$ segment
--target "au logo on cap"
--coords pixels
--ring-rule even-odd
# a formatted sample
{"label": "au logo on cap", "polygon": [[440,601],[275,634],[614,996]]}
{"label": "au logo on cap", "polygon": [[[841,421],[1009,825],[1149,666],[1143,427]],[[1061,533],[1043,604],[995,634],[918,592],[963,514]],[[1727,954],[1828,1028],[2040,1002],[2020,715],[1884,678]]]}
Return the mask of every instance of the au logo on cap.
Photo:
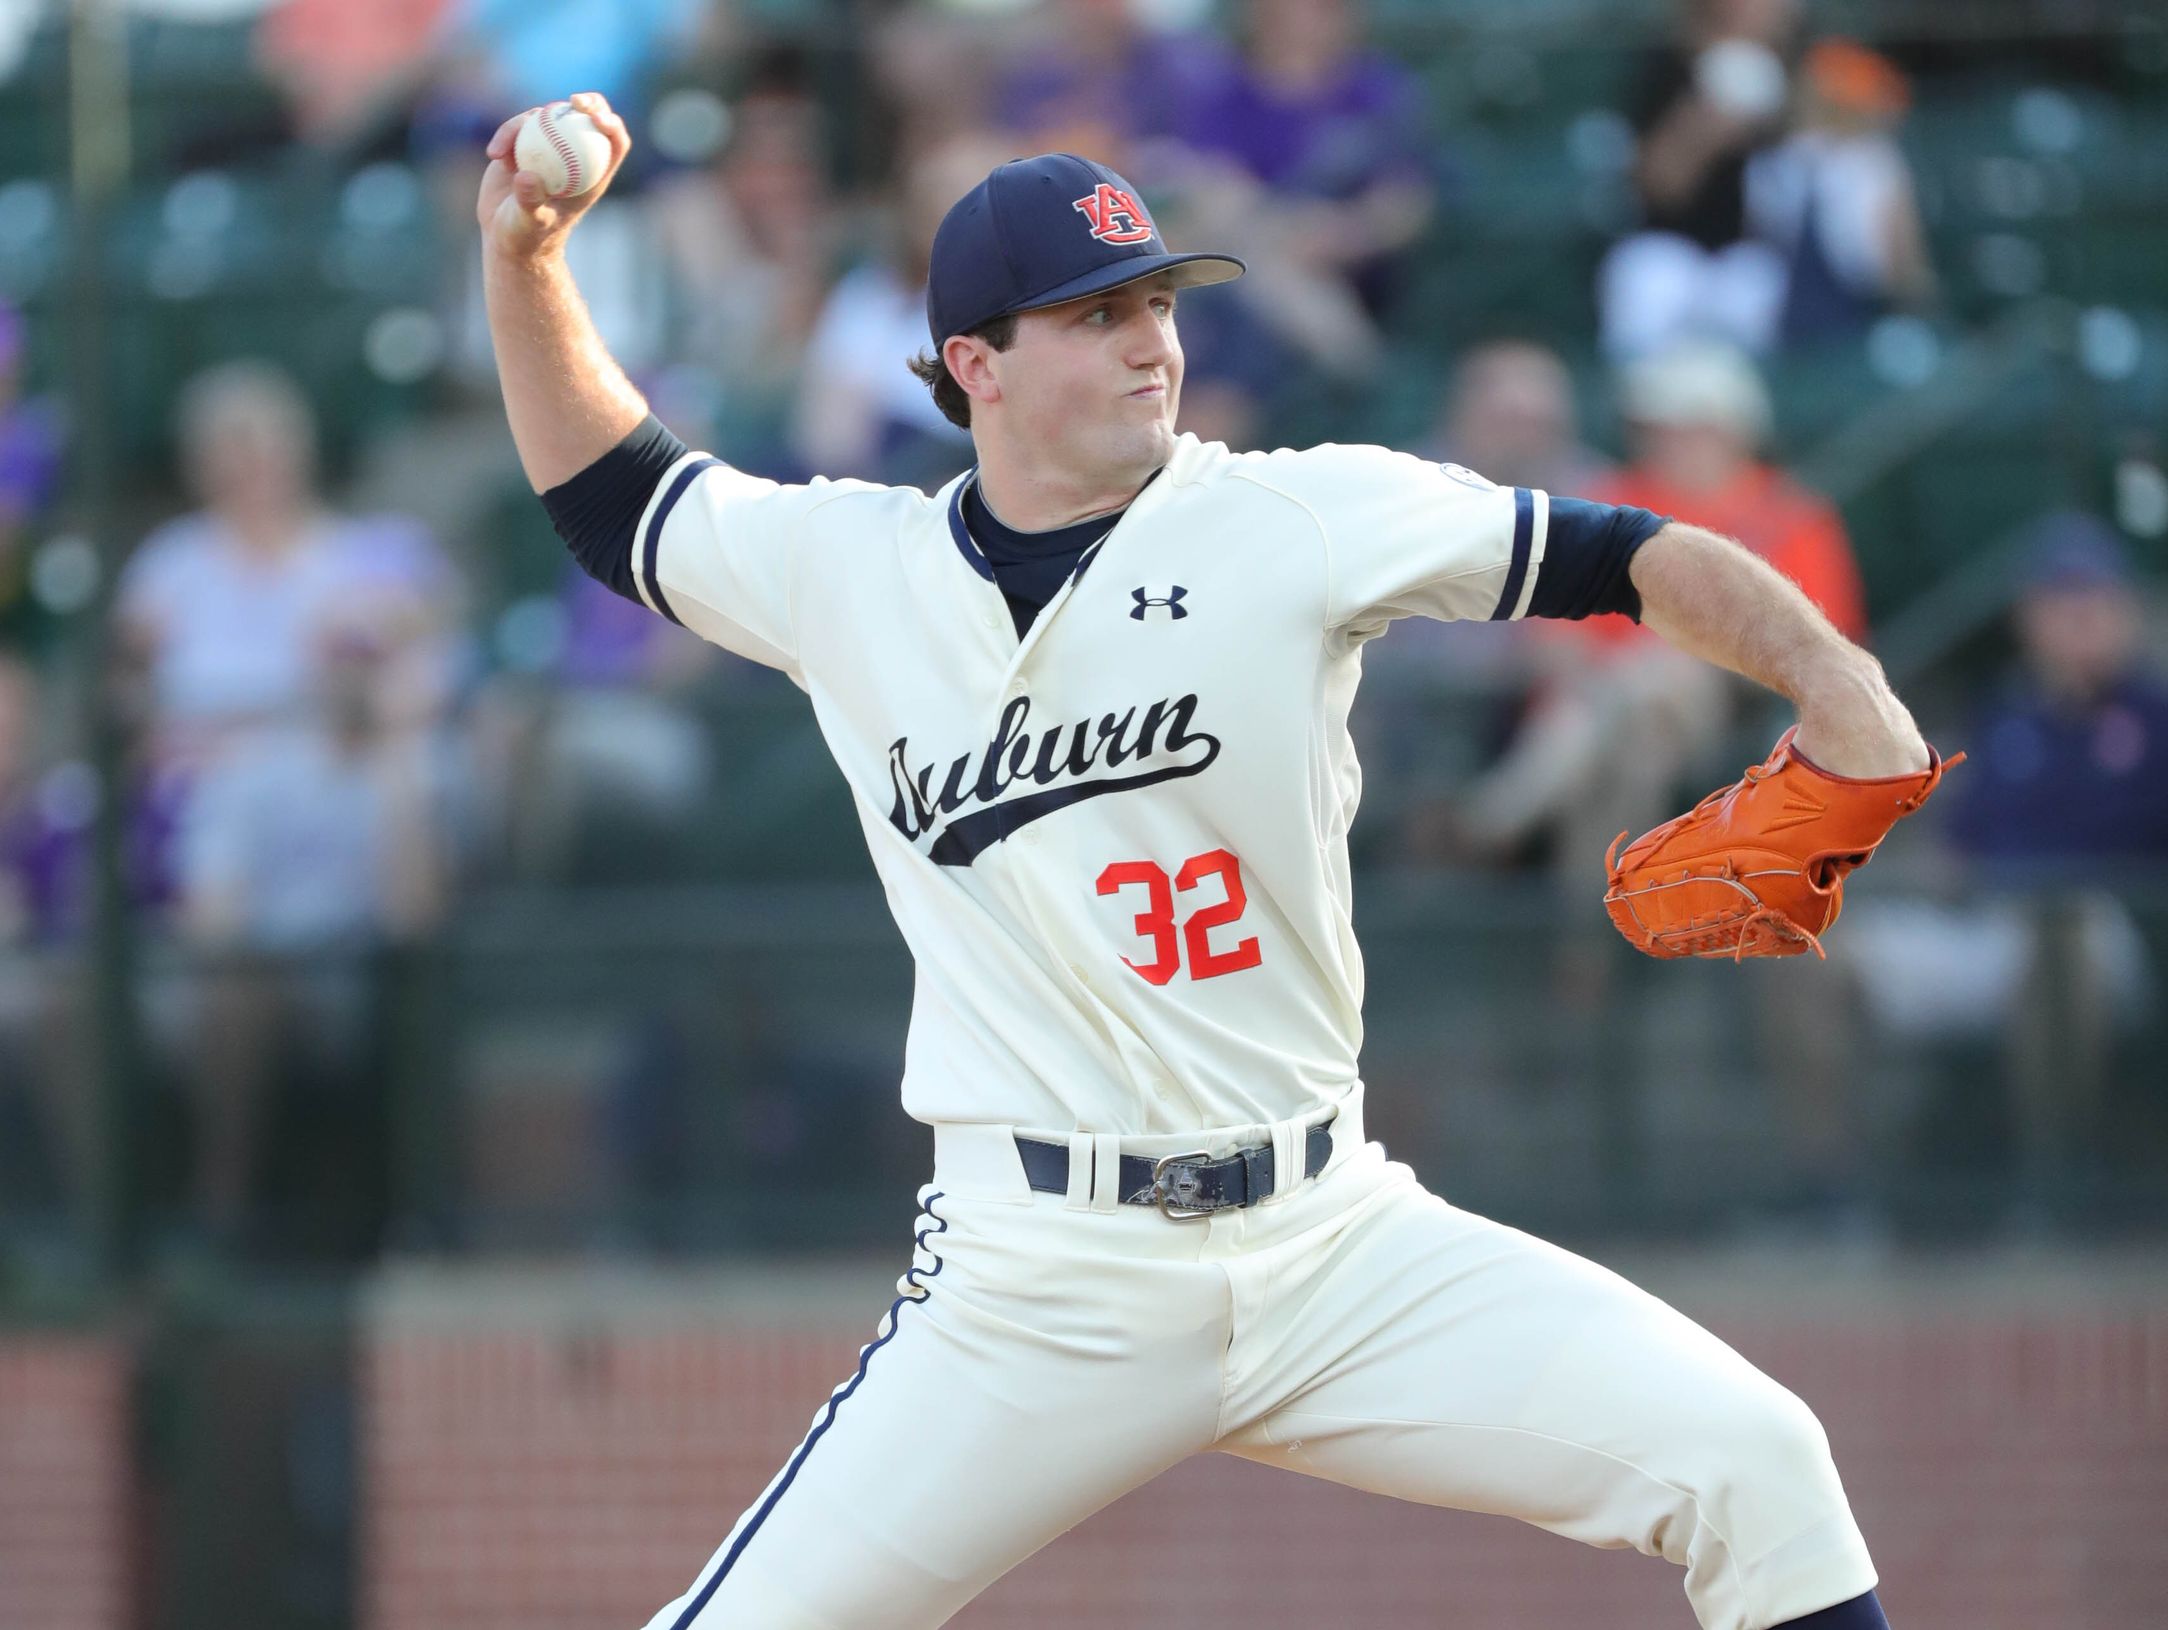
{"label": "au logo on cap", "polygon": [[1089,194],[1073,201],[1073,206],[1091,222],[1091,237],[1105,242],[1123,244],[1146,242],[1155,234],[1148,215],[1130,191],[1102,182]]}

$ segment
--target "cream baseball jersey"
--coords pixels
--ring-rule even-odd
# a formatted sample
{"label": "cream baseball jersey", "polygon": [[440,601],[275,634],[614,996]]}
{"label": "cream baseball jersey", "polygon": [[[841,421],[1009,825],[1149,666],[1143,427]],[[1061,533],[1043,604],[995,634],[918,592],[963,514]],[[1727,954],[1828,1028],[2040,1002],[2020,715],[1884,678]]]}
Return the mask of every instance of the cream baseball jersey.
{"label": "cream baseball jersey", "polygon": [[721,646],[786,671],[805,691],[852,794],[892,910],[918,965],[903,1100],[915,1118],[1136,1135],[1290,1120],[1336,1103],[1356,1084],[1364,975],[1353,929],[1346,842],[1361,782],[1347,723],[1366,643],[1403,615],[1483,619],[1523,614],[1544,562],[1549,501],[1541,491],[1501,488],[1462,469],[1367,445],[1242,454],[1183,435],[1171,460],[1094,546],[1022,638],[964,518],[966,474],[935,495],[846,481],[784,486],[690,454],[665,473],[639,522],[631,566],[646,603]]}

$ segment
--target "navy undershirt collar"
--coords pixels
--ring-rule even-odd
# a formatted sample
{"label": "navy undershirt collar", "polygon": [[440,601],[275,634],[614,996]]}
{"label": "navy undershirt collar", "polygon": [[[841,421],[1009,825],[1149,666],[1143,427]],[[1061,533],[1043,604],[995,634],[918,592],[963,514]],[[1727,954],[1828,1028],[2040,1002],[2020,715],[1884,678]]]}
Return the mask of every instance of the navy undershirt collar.
{"label": "navy undershirt collar", "polygon": [[1000,520],[981,496],[975,476],[964,482],[953,514],[965,535],[958,543],[970,542],[1004,595],[1020,640],[1027,634],[1035,618],[1073,576],[1080,576],[1094,546],[1119,523],[1129,506],[1062,527],[1032,532],[1016,530]]}

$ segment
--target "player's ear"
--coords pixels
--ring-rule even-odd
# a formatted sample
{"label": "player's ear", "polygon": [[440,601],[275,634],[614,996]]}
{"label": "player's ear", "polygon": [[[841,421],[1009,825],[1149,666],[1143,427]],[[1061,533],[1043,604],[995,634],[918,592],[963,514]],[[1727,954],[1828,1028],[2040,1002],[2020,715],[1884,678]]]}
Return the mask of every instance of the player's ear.
{"label": "player's ear", "polygon": [[975,402],[991,402],[1000,399],[1001,391],[992,366],[993,348],[983,339],[968,335],[955,335],[944,341],[942,358],[961,389]]}

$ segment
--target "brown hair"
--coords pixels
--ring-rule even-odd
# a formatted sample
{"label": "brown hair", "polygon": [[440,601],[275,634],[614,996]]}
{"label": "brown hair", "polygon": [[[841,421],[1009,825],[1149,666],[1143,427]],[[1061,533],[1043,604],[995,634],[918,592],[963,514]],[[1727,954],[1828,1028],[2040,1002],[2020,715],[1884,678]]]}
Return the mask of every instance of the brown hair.
{"label": "brown hair", "polygon": [[[954,425],[968,430],[971,423],[971,401],[937,352],[921,352],[907,364],[914,375],[927,385],[939,410]],[[995,351],[1006,351],[1014,342],[1017,330],[1017,315],[1012,313],[993,318],[965,332],[965,336],[982,340]]]}

